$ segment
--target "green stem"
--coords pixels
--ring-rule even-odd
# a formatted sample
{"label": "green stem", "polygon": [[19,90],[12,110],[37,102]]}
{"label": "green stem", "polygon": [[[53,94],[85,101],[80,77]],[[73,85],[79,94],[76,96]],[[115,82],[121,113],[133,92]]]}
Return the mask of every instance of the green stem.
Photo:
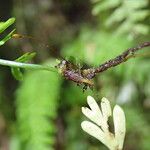
{"label": "green stem", "polygon": [[0,59],[0,65],[12,67],[17,67],[27,69],[41,70],[45,70],[50,71],[57,72],[56,68],[49,66],[40,65],[34,64],[22,63],[14,61],[4,60],[5,59]]}

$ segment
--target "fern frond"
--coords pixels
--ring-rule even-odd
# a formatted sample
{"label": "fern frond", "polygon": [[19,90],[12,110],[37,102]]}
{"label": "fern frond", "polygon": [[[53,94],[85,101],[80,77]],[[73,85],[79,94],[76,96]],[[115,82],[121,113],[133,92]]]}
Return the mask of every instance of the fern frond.
{"label": "fern frond", "polygon": [[117,23],[119,25],[116,31],[117,31],[117,34],[120,34],[127,33],[132,36],[140,34],[147,34],[149,30],[149,25],[144,24],[143,21],[149,16],[150,12],[147,7],[149,2],[148,1],[148,0],[139,1],[129,0],[123,0],[125,1],[119,0],[114,1],[112,0],[98,0],[100,1],[96,3],[93,9],[93,14],[96,15],[100,14],[102,12],[107,11],[107,12],[111,10],[112,12],[105,20],[105,24],[107,27],[111,27],[113,25]]}
{"label": "fern frond", "polygon": [[59,77],[56,73],[45,71],[34,71],[26,74],[25,78],[20,88],[18,89],[17,94],[17,98],[16,105],[17,109],[16,116],[17,114],[18,125],[19,131],[23,146],[25,150],[29,149],[32,150],[46,150],[53,149],[53,146],[55,142],[55,137],[54,133],[56,132],[56,128],[54,122],[53,122],[57,115],[58,100],[60,89],[61,81]]}

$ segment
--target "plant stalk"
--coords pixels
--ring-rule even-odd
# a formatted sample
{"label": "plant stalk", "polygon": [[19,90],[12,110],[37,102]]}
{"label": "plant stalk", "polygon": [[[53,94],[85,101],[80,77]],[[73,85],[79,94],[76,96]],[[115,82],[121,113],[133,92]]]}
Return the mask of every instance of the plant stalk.
{"label": "plant stalk", "polygon": [[45,70],[50,71],[57,72],[57,69],[53,67],[49,66],[40,65],[34,64],[22,63],[14,61],[4,60],[5,59],[0,59],[0,65],[12,67],[17,67],[27,69],[41,70]]}

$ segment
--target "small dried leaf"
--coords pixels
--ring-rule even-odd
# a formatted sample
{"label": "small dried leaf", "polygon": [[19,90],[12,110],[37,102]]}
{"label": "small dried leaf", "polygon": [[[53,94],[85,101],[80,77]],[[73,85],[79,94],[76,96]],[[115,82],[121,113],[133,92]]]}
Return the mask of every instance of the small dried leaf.
{"label": "small dried leaf", "polygon": [[123,148],[123,144],[125,136],[126,129],[125,124],[125,116],[124,112],[120,106],[116,105],[114,108],[113,113],[114,126],[115,136],[115,140],[116,140],[118,144],[118,148],[121,149]]}
{"label": "small dried leaf", "polygon": [[100,114],[100,116],[102,116],[101,111],[98,105],[93,97],[89,96],[88,95],[87,100],[88,104],[92,111]]}
{"label": "small dried leaf", "polygon": [[108,101],[109,100],[103,97],[101,103],[101,108],[103,117],[106,119],[107,122],[109,116],[111,116],[111,109],[110,102]]}
{"label": "small dried leaf", "polygon": [[82,129],[89,134],[94,137],[101,141],[101,142],[105,144],[106,143],[105,139],[106,141],[105,136],[104,132],[98,127],[98,126],[91,122],[87,121],[83,121],[81,124]]}

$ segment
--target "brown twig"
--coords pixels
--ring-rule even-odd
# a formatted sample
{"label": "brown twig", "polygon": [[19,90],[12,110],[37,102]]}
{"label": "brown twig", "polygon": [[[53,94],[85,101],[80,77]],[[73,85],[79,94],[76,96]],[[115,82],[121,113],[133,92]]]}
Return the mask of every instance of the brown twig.
{"label": "brown twig", "polygon": [[100,67],[95,68],[95,74],[102,72],[110,68],[118,65],[121,64],[121,63],[126,61],[130,58],[134,57],[135,52],[144,48],[150,46],[150,42],[145,42],[141,44],[136,47],[132,48],[130,48],[125,51],[120,55],[116,57],[115,58],[108,61],[107,61],[99,66]]}

